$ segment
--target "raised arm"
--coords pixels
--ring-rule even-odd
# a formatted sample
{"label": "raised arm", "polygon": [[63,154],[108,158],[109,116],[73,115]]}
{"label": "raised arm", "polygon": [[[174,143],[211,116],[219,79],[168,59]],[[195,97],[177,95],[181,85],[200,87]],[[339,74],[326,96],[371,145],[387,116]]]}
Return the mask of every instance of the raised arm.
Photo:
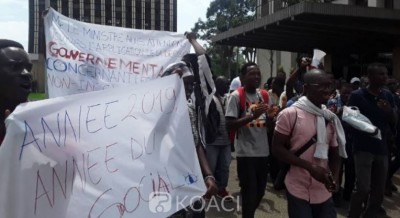
{"label": "raised arm", "polygon": [[206,50],[197,42],[196,34],[192,32],[185,32],[185,35],[193,47],[195,51],[195,53],[199,56],[205,54],[206,54]]}
{"label": "raised arm", "polygon": [[299,77],[300,72],[304,71],[309,64],[310,64],[310,60],[309,59],[305,59],[301,61],[299,65],[291,74],[289,78],[286,83],[286,94],[287,100],[290,100],[293,96],[294,98],[295,93],[293,92],[294,86]]}

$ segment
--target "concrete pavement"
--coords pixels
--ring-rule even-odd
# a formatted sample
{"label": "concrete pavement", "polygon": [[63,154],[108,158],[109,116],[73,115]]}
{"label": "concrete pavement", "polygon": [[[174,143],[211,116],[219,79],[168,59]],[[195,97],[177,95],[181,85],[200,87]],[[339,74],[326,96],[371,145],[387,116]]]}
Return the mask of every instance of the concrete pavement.
{"label": "concrete pavement", "polygon": [[[230,175],[228,189],[234,198],[234,202],[223,202],[219,199],[215,198],[211,199],[206,207],[206,217],[212,218],[241,217],[240,208],[239,186],[238,183],[236,167],[236,160],[232,160],[230,168]],[[268,182],[265,195],[256,213],[256,218],[273,217],[288,217],[285,191],[275,191],[272,187],[270,182]],[[380,217],[390,217],[395,218],[400,217],[400,192],[393,192],[393,197],[385,197],[384,206],[388,215]],[[346,217],[348,209],[348,202],[344,202],[342,206],[337,209],[338,217]],[[400,180],[400,176],[398,173],[394,178],[394,182],[399,188]]]}

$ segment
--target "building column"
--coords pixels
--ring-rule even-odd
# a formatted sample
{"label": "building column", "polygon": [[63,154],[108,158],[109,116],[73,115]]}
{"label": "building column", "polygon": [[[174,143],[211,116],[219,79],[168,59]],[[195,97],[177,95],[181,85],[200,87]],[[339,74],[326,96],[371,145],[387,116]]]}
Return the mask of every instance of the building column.
{"label": "building column", "polygon": [[393,75],[396,79],[400,81],[400,45],[399,47],[395,47],[393,50],[392,59],[393,71]]}
{"label": "building column", "polygon": [[[261,72],[261,85],[263,85],[271,75],[270,60],[270,50],[262,49],[256,49],[256,53],[257,59],[256,57],[257,62],[257,66],[258,65]],[[228,76],[230,76],[229,74]],[[233,79],[232,77],[231,79]]]}

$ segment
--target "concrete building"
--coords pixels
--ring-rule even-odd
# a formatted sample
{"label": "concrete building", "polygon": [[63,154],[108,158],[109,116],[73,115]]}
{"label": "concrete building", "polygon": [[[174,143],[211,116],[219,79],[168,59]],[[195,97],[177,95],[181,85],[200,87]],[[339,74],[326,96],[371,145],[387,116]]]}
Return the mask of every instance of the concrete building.
{"label": "concrete building", "polygon": [[28,51],[31,55],[34,66],[32,70],[33,76],[37,84],[37,91],[44,92],[45,88],[45,45],[44,26],[42,16],[43,11],[50,6],[64,15],[77,20],[92,23],[138,29],[159,30],[177,32],[177,0],[29,0],[29,40]]}
{"label": "concrete building", "polygon": [[364,74],[368,63],[372,61],[384,62],[388,67],[391,74],[400,80],[400,1],[396,0],[320,0],[316,1],[294,0],[258,0],[257,19],[251,22],[217,35],[212,41],[222,44],[257,48],[257,61],[263,71],[263,82],[271,76],[275,76],[278,68],[281,67],[288,73],[292,67],[296,67],[296,59],[305,55],[312,56],[312,50],[317,47],[329,54],[323,59],[326,70],[334,73],[337,78],[341,77],[348,80],[354,76],[360,76]]}

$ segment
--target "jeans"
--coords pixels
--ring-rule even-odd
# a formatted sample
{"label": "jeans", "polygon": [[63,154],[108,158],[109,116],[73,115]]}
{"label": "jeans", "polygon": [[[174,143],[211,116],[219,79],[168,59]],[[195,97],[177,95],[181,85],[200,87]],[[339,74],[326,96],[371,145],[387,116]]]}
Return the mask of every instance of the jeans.
{"label": "jeans", "polygon": [[345,177],[343,195],[343,199],[347,200],[346,201],[350,200],[352,193],[354,189],[355,183],[355,179],[356,181],[355,175],[354,158],[352,153],[346,153],[348,154],[348,158],[343,161],[345,166],[345,172],[344,170]]}
{"label": "jeans", "polygon": [[396,146],[396,148],[394,152],[394,156],[395,158],[389,162],[388,177],[388,184],[390,184],[392,178],[397,171],[398,170],[400,169],[400,143],[397,143]]}
{"label": "jeans", "polygon": [[326,201],[322,203],[318,204],[311,204],[307,201],[296,197],[287,192],[288,214],[290,218],[336,218],[337,214],[333,203],[332,198],[330,198]]}
{"label": "jeans", "polygon": [[268,157],[237,157],[237,169],[239,180],[240,191],[242,199],[242,218],[253,218],[258,207],[265,193],[266,186],[268,173],[267,171],[268,161]]}
{"label": "jeans", "polygon": [[355,151],[354,155],[356,178],[356,188],[351,198],[349,216],[347,217],[353,218],[357,218],[361,216],[363,212],[363,203],[368,200],[365,211],[363,217],[376,217],[379,209],[382,204],[384,198],[384,194],[387,175],[388,165],[388,159],[387,155],[377,155],[367,152]]}
{"label": "jeans", "polygon": [[231,160],[231,150],[230,145],[220,145],[216,146],[212,145],[208,145],[206,148],[206,152],[207,160],[212,171],[216,179],[218,187],[220,191],[226,188],[228,183],[229,177],[229,168]]}

